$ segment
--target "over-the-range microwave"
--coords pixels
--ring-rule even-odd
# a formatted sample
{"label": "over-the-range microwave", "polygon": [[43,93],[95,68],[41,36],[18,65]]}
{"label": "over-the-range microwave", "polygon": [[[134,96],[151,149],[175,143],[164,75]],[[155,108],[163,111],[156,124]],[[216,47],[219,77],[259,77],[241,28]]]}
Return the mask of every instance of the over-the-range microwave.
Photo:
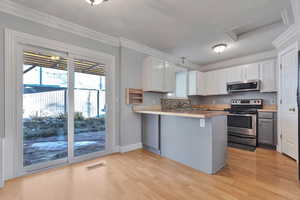
{"label": "over-the-range microwave", "polygon": [[227,83],[227,90],[229,93],[236,92],[254,91],[259,91],[260,89],[260,80],[253,80],[251,81],[247,81],[235,82]]}

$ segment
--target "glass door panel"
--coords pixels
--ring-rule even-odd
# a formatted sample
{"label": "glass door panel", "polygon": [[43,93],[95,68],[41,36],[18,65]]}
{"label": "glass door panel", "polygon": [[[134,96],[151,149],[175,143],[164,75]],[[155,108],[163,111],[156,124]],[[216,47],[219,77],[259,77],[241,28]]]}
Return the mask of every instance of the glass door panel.
{"label": "glass door panel", "polygon": [[31,167],[37,165],[50,165],[58,160],[67,159],[68,151],[67,98],[67,89],[68,73],[67,60],[61,56],[47,52],[25,50],[23,53],[24,64],[23,65],[23,145],[23,167]]}
{"label": "glass door panel", "polygon": [[74,79],[74,156],[76,157],[98,152],[105,151],[106,147],[106,92],[105,83],[106,79],[104,71],[104,65],[100,63],[93,62],[79,59],[74,59],[74,72],[75,70]]}

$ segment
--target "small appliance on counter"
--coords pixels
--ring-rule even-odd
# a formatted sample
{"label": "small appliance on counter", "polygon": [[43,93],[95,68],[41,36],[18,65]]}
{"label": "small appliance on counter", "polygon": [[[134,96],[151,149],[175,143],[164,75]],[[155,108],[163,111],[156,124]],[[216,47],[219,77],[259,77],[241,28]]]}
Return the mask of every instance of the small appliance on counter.
{"label": "small appliance on counter", "polygon": [[229,111],[228,120],[228,145],[234,147],[240,148],[252,151],[256,150],[257,144],[257,130],[258,114],[258,110],[263,108],[263,99],[232,99],[231,102],[231,108],[226,110]]}

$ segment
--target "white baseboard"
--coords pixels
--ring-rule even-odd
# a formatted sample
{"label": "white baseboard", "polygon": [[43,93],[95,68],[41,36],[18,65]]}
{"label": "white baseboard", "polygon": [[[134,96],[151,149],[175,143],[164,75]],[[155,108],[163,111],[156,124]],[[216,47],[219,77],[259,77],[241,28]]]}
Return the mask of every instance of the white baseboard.
{"label": "white baseboard", "polygon": [[116,153],[120,152],[120,146],[116,145],[118,146],[114,146],[112,150],[112,153]]}
{"label": "white baseboard", "polygon": [[136,143],[138,144],[133,144],[125,146],[120,146],[120,151],[121,153],[125,153],[131,151],[139,149],[141,149],[143,145],[141,144],[143,143]]}

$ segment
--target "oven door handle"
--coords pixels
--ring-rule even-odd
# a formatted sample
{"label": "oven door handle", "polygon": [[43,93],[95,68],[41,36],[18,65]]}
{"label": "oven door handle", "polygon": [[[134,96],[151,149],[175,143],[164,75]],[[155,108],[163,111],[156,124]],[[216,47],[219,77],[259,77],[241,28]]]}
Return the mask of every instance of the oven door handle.
{"label": "oven door handle", "polygon": [[252,117],[257,115],[255,114],[234,114],[230,113],[227,115],[232,116],[241,116]]}

